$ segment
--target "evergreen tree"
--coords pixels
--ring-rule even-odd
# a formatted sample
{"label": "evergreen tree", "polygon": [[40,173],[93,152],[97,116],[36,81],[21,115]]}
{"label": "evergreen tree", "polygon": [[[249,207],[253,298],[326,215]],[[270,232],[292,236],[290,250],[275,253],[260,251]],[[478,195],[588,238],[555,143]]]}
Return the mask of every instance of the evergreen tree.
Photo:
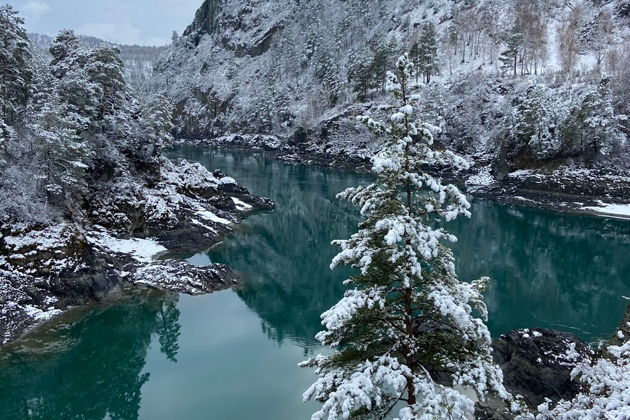
{"label": "evergreen tree", "polygon": [[98,100],[102,95],[101,87],[89,78],[85,69],[88,59],[89,52],[82,47],[76,34],[70,30],[62,30],[55,38],[49,49],[49,51],[53,58],[49,65],[51,73],[57,78],[56,89],[60,99],[68,108],[84,131],[92,129],[98,109]]}
{"label": "evergreen tree", "polygon": [[87,163],[90,153],[90,149],[80,135],[81,128],[56,93],[51,94],[41,93],[35,96],[37,102],[31,107],[35,111],[27,125],[33,144],[36,161],[43,172],[42,178],[44,182],[42,186],[48,203],[70,207],[75,203],[80,202],[82,197],[87,192],[86,171],[88,167]]}
{"label": "evergreen tree", "polygon": [[7,147],[11,137],[11,130],[8,125],[4,121],[4,115],[0,109],[0,169],[3,169],[6,163],[7,155]]}
{"label": "evergreen tree", "polygon": [[31,56],[29,48],[30,44],[26,33],[23,27],[24,21],[10,5],[2,5],[0,9],[0,123],[11,125],[17,116],[20,108],[26,105],[32,76],[29,65],[29,61]]}
{"label": "evergreen tree", "polygon": [[79,39],[72,30],[64,29],[58,33],[49,48],[52,59],[50,66],[52,72],[56,77],[61,78],[70,70],[81,66],[85,61],[85,57],[82,53]]}
{"label": "evergreen tree", "polygon": [[173,103],[169,98],[162,94],[158,94],[148,100],[142,107],[142,124],[143,122],[142,132],[145,139],[145,154],[154,158],[160,157],[164,149],[172,144],[174,138],[172,133],[174,128],[173,119]]}
{"label": "evergreen tree", "polygon": [[556,126],[556,122],[560,119],[554,108],[554,102],[552,97],[548,93],[546,88],[540,85],[530,87],[526,95],[517,106],[513,109],[513,123],[512,132],[518,143],[527,147],[532,150],[535,157],[542,159],[554,157],[560,150],[559,133]]}
{"label": "evergreen tree", "polygon": [[91,50],[88,57],[85,69],[90,81],[99,86],[100,90],[100,95],[97,115],[97,119],[100,121],[114,115],[114,112],[122,107],[125,97],[126,86],[124,76],[124,64],[120,57],[120,53],[119,48],[105,45],[101,45]]}
{"label": "evergreen tree", "polygon": [[414,67],[414,71],[416,86],[419,82],[419,76],[421,73],[420,65],[421,67],[420,52],[420,47],[418,41],[414,41],[410,49],[409,54],[410,59],[412,62]]}
{"label": "evergreen tree", "polygon": [[84,69],[80,68],[69,69],[57,83],[57,91],[64,104],[68,107],[68,111],[73,114],[79,124],[86,130],[91,130],[94,126],[94,120],[98,114],[99,99],[102,94],[100,86],[90,80]]}
{"label": "evergreen tree", "polygon": [[385,91],[387,76],[387,69],[388,69],[394,53],[395,45],[395,39],[387,43],[382,35],[378,35],[371,41],[373,52],[373,60],[371,66],[371,72],[375,81],[375,85]]}
{"label": "evergreen tree", "polygon": [[340,98],[343,83],[339,76],[340,74],[338,60],[337,58],[330,48],[321,47],[318,53],[316,64],[315,72],[322,85],[322,86],[328,97],[328,105],[332,107],[336,105]]}
{"label": "evergreen tree", "polygon": [[348,71],[348,76],[349,80],[352,84],[353,91],[355,92],[360,100],[365,100],[370,89],[374,87],[374,78],[372,72],[372,60],[373,58],[368,49],[362,49],[351,55],[351,61],[352,63]]}
{"label": "evergreen tree", "polygon": [[499,57],[499,60],[503,63],[501,68],[504,73],[511,71],[513,72],[513,76],[517,76],[517,69],[519,56],[523,40],[519,24],[515,23],[511,30],[507,35],[505,40],[506,44],[506,48]]}
{"label": "evergreen tree", "polygon": [[[441,165],[467,166],[465,161],[452,153],[433,150],[432,127],[413,118],[415,108],[409,98],[409,82],[413,68],[406,54],[398,60],[396,74],[388,73],[388,86],[399,103],[387,126],[368,117],[359,117],[375,134],[386,137],[382,149],[373,159],[373,171],[378,178],[373,185],[348,189],[338,196],[360,207],[363,218],[357,233],[347,240],[334,241],[343,250],[334,258],[331,268],[344,263],[359,269],[360,273],[345,282],[352,287],[338,303],[321,316],[326,330],[317,335],[319,341],[337,350],[329,355],[320,355],[304,362],[300,366],[315,368],[320,377],[304,394],[304,398],[323,402],[322,408],[314,415],[313,419],[385,418],[397,403],[401,405],[399,418],[406,420],[430,418],[464,418],[473,414],[474,402],[454,387],[471,386],[482,400],[490,391],[509,398],[502,384],[502,371],[492,362],[490,333],[482,320],[474,317],[472,303],[484,318],[487,314],[482,295],[487,278],[463,284],[457,280],[452,252],[444,243],[457,240],[439,225],[443,220],[450,221],[463,214],[469,216],[469,203],[454,185],[447,185],[423,171],[423,167]],[[437,384],[433,376],[438,373],[449,375],[453,387]]]}
{"label": "evergreen tree", "polygon": [[435,26],[431,23],[428,23],[423,26],[419,41],[417,45],[417,59],[413,61],[415,65],[417,63],[416,71],[422,72],[426,84],[430,83],[431,75],[435,74],[438,68],[437,63],[438,59],[437,54],[437,46]]}
{"label": "evergreen tree", "polygon": [[612,93],[610,88],[608,79],[603,79],[595,91],[589,94],[585,97],[579,112],[579,119],[582,131],[581,135],[584,140],[583,145],[588,146],[597,154],[601,154],[606,155],[611,153],[620,137],[618,129],[618,121],[612,105]]}

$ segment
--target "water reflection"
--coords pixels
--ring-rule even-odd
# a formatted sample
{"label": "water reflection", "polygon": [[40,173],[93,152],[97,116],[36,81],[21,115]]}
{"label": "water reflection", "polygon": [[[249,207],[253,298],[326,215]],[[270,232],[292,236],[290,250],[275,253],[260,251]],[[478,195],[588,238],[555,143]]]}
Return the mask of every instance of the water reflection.
{"label": "water reflection", "polygon": [[490,328],[496,334],[518,327],[546,327],[569,331],[588,340],[594,340],[611,334],[621,318],[626,303],[621,296],[630,294],[630,221],[561,214],[482,201],[476,201],[472,220],[456,222],[452,230],[461,238],[455,249],[459,258],[457,267],[461,277],[469,279],[488,274],[494,280],[486,297],[490,311]]}
{"label": "water reflection", "polygon": [[[611,334],[625,309],[622,295],[630,296],[630,222],[586,216],[565,215],[474,199],[472,220],[460,219],[447,227],[461,239],[455,246],[459,276],[467,280],[487,275],[493,279],[487,298],[490,314],[489,326],[494,336],[515,328],[540,326],[570,331],[590,341]],[[368,176],[332,171],[322,168],[283,164],[256,154],[224,151],[201,152],[197,149],[188,148],[177,151],[178,155],[201,162],[212,168],[218,167],[231,174],[255,193],[271,197],[279,204],[275,213],[251,217],[223,244],[191,260],[200,264],[215,261],[225,262],[245,273],[245,284],[238,294],[262,319],[264,331],[281,343],[288,337],[307,346],[320,328],[319,314],[339,299],[343,292],[341,282],[350,272],[341,270],[330,272],[327,268],[336,250],[328,244],[333,239],[348,237],[356,228],[357,210],[337,201],[334,195],[349,186],[370,182]]]}
{"label": "water reflection", "polygon": [[224,242],[207,253],[193,257],[189,261],[202,265],[211,262],[224,262],[243,273],[243,286],[236,290],[242,300],[260,316],[264,333],[281,343],[288,338],[308,349],[314,344],[314,335],[321,329],[320,313],[335,303],[343,293],[342,280],[352,272],[346,268],[330,271],[328,267],[337,250],[329,244],[334,239],[347,237],[355,230],[358,219],[355,210],[334,198],[337,193],[359,182],[368,183],[367,177],[320,168],[286,164],[260,156],[243,153],[219,151],[203,154],[190,149],[178,152],[189,159],[200,161],[210,167],[220,167],[227,173],[238,175],[237,179],[257,194],[272,197],[277,204],[275,211],[250,217]]}
{"label": "water reflection", "polygon": [[[155,292],[134,294],[109,305],[96,305],[69,312],[38,331],[0,351],[0,419],[116,418],[125,419],[247,419],[268,420],[308,418],[315,406],[302,404],[300,394],[314,380],[313,371],[295,367],[307,352],[320,352],[312,336],[320,329],[319,314],[337,301],[343,292],[342,281],[350,271],[327,269],[336,251],[329,243],[332,239],[348,237],[356,228],[357,210],[335,200],[335,194],[346,187],[370,181],[366,176],[282,163],[253,154],[218,151],[204,154],[197,149],[182,149],[175,153],[229,173],[258,194],[270,196],[278,203],[277,211],[250,217],[220,246],[191,258],[194,263],[225,262],[244,273],[243,284],[235,293],[229,290],[199,297],[175,296]],[[495,335],[517,327],[545,326],[572,331],[589,340],[607,335],[614,329],[625,307],[621,295],[630,296],[630,222],[564,215],[475,200],[472,220],[459,220],[449,227],[461,238],[456,247],[459,274],[463,280],[489,274],[494,280],[487,294],[491,331]]]}
{"label": "water reflection", "polygon": [[102,305],[72,312],[0,351],[0,419],[20,419],[24,418],[45,419],[72,418],[99,419],[105,418],[138,419],[142,387],[149,379],[149,374],[142,371],[153,332],[157,333],[165,355],[173,360],[176,356],[179,328],[176,296],[159,293],[150,293],[124,299],[114,305]]}

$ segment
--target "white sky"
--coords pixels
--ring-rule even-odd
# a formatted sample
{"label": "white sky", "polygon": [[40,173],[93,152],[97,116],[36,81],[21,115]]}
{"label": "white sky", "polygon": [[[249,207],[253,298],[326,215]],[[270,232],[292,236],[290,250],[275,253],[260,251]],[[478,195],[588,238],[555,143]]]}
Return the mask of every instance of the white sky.
{"label": "white sky", "polygon": [[78,34],[91,35],[109,41],[123,44],[162,45],[170,43],[172,31],[176,29],[180,33],[192,22],[195,12],[204,0],[0,0],[1,4],[8,3],[14,6],[26,21],[27,31],[53,35],[63,28],[74,29]]}

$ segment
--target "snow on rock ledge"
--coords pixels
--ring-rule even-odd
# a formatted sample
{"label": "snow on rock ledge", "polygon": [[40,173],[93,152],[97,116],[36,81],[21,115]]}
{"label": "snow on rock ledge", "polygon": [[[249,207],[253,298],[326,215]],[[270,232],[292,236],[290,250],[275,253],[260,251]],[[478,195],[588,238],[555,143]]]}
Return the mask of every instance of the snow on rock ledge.
{"label": "snow on rock ledge", "polygon": [[230,287],[237,284],[238,276],[228,266],[217,264],[206,267],[193,267],[189,264],[183,261],[176,261],[170,260],[167,261],[156,262],[138,269],[134,275],[134,284],[141,286],[165,290],[192,295],[199,295]]}
{"label": "snow on rock ledge", "polygon": [[598,199],[597,202],[598,206],[590,206],[584,207],[581,209],[605,215],[622,217],[623,218],[630,218],[630,204],[617,204],[605,203]]}
{"label": "snow on rock ledge", "polygon": [[167,249],[156,241],[151,239],[132,238],[128,239],[118,239],[111,236],[105,232],[90,232],[87,237],[89,243],[106,251],[110,251],[119,254],[126,254],[131,256],[139,262],[143,262],[147,263],[152,261],[155,257],[168,251]]}
{"label": "snow on rock ledge", "polygon": [[206,249],[221,241],[245,215],[258,210],[271,210],[275,204],[269,199],[253,196],[233,179],[218,171],[210,172],[200,164],[183,161],[173,163],[165,159],[161,163],[160,175],[148,181],[124,174],[111,181],[95,185],[86,200],[85,208],[77,210],[77,222],[63,221],[46,225],[29,225],[6,221],[0,222],[0,345],[4,345],[40,323],[70,307],[98,300],[129,287],[146,287],[195,295],[227,288],[235,284],[239,276],[228,267],[217,264],[199,268],[180,260],[156,260],[168,252],[185,254]]}

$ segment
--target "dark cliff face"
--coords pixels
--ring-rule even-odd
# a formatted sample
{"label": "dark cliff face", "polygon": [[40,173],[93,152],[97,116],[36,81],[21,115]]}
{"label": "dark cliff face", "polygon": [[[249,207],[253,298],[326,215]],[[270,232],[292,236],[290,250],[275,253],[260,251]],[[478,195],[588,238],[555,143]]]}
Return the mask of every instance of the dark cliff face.
{"label": "dark cliff face", "polygon": [[196,12],[194,20],[191,25],[187,27],[183,34],[185,36],[190,36],[193,38],[195,46],[197,46],[201,38],[204,34],[214,34],[218,26],[218,17],[221,5],[220,4],[220,0],[206,0]]}

